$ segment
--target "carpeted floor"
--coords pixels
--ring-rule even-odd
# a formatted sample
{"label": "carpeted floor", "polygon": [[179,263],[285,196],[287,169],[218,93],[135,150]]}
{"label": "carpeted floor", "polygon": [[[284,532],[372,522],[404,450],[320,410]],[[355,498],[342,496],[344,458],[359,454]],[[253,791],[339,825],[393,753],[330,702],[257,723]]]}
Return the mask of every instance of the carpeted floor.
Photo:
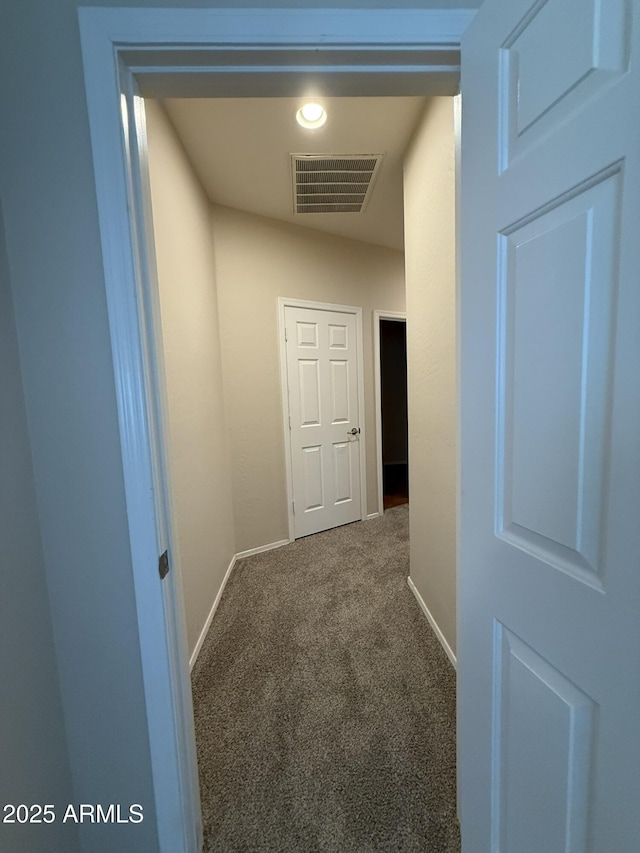
{"label": "carpeted floor", "polygon": [[308,537],[280,549],[244,559],[235,566],[192,676],[206,851],[296,853],[399,853],[459,853],[460,846],[455,797],[455,673],[408,588],[408,506],[401,506],[372,521],[360,522]]}

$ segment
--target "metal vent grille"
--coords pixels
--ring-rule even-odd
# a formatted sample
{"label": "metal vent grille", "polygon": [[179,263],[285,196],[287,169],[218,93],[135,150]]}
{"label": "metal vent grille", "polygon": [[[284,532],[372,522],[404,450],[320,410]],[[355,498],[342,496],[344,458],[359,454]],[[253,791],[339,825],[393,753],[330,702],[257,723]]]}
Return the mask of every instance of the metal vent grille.
{"label": "metal vent grille", "polygon": [[383,155],[329,155],[292,154],[293,202],[294,214],[315,213],[358,213],[363,211],[370,197],[372,188],[381,164]]}

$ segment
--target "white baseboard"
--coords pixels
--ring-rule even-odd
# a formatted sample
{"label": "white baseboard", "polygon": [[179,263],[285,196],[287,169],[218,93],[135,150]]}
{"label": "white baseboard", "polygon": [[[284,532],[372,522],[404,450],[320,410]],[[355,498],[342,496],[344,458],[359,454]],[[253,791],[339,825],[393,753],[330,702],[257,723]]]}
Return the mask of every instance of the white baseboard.
{"label": "white baseboard", "polygon": [[407,579],[407,583],[429,623],[437,637],[454,668],[457,668],[457,658],[450,646],[445,637],[414,584],[410,576]]}
{"label": "white baseboard", "polygon": [[220,601],[223,592],[227,582],[235,565],[238,555],[234,555],[232,558],[221,584],[209,614],[193,651],[190,658],[189,663],[190,670],[193,668],[201,649]]}
{"label": "white baseboard", "polygon": [[286,539],[237,553],[233,556],[221,584],[209,614],[190,658],[189,663],[190,670],[192,670],[199,654],[217,609],[225,587],[236,563],[239,559],[281,547],[289,543],[289,539]]}
{"label": "white baseboard", "polygon": [[243,551],[236,554],[234,559],[239,559],[261,553],[282,547],[290,543],[290,539],[284,539],[272,543]]}
{"label": "white baseboard", "polygon": [[372,520],[379,517],[381,513],[377,512],[373,512],[375,513],[370,513],[366,516],[366,520]]}

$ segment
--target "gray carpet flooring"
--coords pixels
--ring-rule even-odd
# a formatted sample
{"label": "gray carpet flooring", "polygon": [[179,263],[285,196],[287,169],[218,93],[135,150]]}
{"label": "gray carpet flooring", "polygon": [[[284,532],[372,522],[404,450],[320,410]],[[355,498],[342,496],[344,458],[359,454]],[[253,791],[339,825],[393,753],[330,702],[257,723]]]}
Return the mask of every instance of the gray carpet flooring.
{"label": "gray carpet flooring", "polygon": [[460,842],[455,810],[455,673],[408,587],[408,506],[388,510],[382,518],[337,528],[240,561],[234,569],[192,675],[192,681],[206,851],[272,851],[276,853],[370,853],[377,852],[459,853]]}

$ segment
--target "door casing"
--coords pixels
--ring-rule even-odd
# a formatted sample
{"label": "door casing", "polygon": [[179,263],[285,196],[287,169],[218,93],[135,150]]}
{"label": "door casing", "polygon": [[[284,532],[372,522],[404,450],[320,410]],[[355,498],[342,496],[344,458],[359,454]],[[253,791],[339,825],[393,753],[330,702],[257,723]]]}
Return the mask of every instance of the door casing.
{"label": "door casing", "polygon": [[162,853],[194,853],[201,848],[201,827],[187,648],[180,578],[171,572],[162,583],[152,570],[165,547],[171,552],[173,514],[164,439],[167,417],[149,183],[143,97],[218,96],[304,96],[306,86],[318,80],[325,95],[454,95],[458,90],[460,39],[474,14],[473,10],[361,9],[288,9],[286,33],[282,29],[282,10],[245,8],[185,9],[79,8],[79,18],[118,413],[152,769],[159,848]]}

